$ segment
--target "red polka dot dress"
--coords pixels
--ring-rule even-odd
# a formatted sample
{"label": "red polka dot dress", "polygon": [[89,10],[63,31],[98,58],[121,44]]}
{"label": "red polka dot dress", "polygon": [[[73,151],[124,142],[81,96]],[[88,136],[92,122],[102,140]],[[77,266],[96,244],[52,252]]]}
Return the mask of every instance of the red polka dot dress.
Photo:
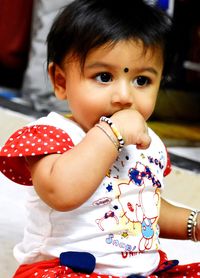
{"label": "red polka dot dress", "polygon": [[[65,278],[69,277],[73,278],[77,277],[78,278],[125,278],[125,276],[118,276],[108,275],[97,273],[82,273],[74,271],[66,266],[61,266],[59,259],[53,259],[53,260],[38,262],[38,263],[22,265],[17,271],[13,277],[14,278],[29,278],[27,277],[33,278],[37,277],[39,278],[43,277],[44,278],[54,278],[56,277],[61,278]],[[141,277],[152,278],[168,278],[172,277],[177,278],[200,278],[200,263],[196,263],[185,265],[178,265],[178,260],[173,260],[169,261],[165,253],[160,250],[160,263],[158,267],[153,274],[147,276],[139,275],[131,275],[126,278],[137,278]]]}

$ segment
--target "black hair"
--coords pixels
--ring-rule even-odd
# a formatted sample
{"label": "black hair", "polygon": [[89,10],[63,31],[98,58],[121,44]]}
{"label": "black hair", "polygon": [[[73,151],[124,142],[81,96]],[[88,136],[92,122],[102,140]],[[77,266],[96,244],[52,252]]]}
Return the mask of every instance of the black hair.
{"label": "black hair", "polygon": [[47,64],[53,62],[57,64],[61,64],[65,56],[71,53],[78,57],[83,65],[89,51],[105,44],[109,44],[113,45],[122,40],[141,40],[145,47],[162,47],[164,60],[166,61],[166,57],[167,51],[166,47],[169,41],[169,37],[171,26],[171,21],[168,15],[155,6],[148,4],[142,0],[75,0],[64,8],[56,18],[47,37]]}

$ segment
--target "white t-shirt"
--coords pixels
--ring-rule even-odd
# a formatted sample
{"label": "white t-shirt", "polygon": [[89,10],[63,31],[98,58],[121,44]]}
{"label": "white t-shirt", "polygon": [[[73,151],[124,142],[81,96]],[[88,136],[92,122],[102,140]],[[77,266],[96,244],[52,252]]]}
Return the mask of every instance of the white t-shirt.
{"label": "white t-shirt", "polygon": [[[23,240],[14,249],[14,254],[19,263],[30,263],[55,257],[59,257],[60,253],[68,251],[84,251],[92,253],[96,259],[96,265],[95,272],[103,274],[109,274],[124,277],[133,274],[148,275],[156,269],[159,263],[159,255],[157,251],[159,247],[159,228],[157,224],[160,205],[160,191],[163,187],[163,180],[164,172],[169,166],[167,154],[165,147],[157,135],[149,128],[149,134],[152,140],[150,147],[146,150],[138,150],[135,145],[124,146],[117,159],[93,195],[82,205],[78,208],[67,212],[60,212],[51,208],[42,201],[35,192],[34,187],[28,187],[29,197],[27,201],[28,219]],[[1,167],[3,173],[12,179],[21,180],[21,184],[31,184],[31,179],[26,168],[24,156],[48,153],[61,153],[69,150],[83,139],[85,135],[84,131],[76,124],[70,120],[52,111],[48,116],[35,121],[11,136],[1,151]],[[13,156],[17,159],[18,167],[13,166],[10,162]],[[78,181],[81,189],[81,177],[77,168]],[[12,168],[12,178],[8,170]],[[89,175],[89,168],[85,174]]]}

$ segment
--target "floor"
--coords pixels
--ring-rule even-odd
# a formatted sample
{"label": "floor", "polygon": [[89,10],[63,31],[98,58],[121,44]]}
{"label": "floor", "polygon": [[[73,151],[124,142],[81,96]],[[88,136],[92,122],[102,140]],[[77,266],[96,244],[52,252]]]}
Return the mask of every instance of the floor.
{"label": "floor", "polygon": [[[13,257],[12,250],[14,245],[21,240],[23,234],[23,230],[26,220],[25,204],[26,194],[26,188],[15,184],[9,181],[2,175],[0,175],[0,228],[0,272],[2,278],[11,278],[17,266],[17,263]],[[166,178],[166,184],[163,196],[170,201],[186,205],[184,206],[200,209],[200,149],[199,144],[200,140],[193,141],[193,144],[182,146],[183,144],[178,145],[178,141],[176,137],[176,142],[175,146],[169,144],[168,149],[172,158],[173,168],[172,174]],[[200,261],[200,243],[195,243],[187,241],[176,241],[162,240],[161,242],[164,250],[168,252],[169,258],[178,258],[182,264],[193,261]],[[35,115],[27,115],[0,107],[0,147],[12,132],[23,125],[32,120]],[[172,250],[171,246],[175,246]]]}

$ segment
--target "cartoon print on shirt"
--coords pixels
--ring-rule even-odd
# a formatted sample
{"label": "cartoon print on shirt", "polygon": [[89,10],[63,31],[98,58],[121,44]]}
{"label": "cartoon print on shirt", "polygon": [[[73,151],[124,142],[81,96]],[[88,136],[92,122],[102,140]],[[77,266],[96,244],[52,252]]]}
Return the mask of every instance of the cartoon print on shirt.
{"label": "cartoon print on shirt", "polygon": [[108,171],[107,176],[110,177],[117,179],[126,179],[127,177],[127,171],[128,173],[130,167],[130,163],[136,163],[136,161],[141,161],[143,165],[148,165],[153,167],[154,168],[154,172],[157,173],[161,172],[164,168],[165,162],[165,156],[163,152],[159,151],[154,157],[149,155],[145,153],[145,151],[140,152],[137,157],[133,156],[135,146],[129,146],[131,147],[127,147],[127,149],[132,148],[131,152],[125,149],[121,152],[120,152],[118,157],[115,162],[112,168]]}
{"label": "cartoon print on shirt", "polygon": [[[160,183],[152,173],[148,167],[139,162],[136,163],[136,167],[129,170],[130,185],[132,181],[138,188],[138,201],[135,205],[135,213],[136,221],[134,222],[139,222],[141,225],[141,238],[139,244],[139,250],[144,251],[150,249],[152,245],[153,241],[155,227],[153,225],[158,217],[159,194],[158,189],[161,186]],[[150,187],[154,187],[155,191],[154,192],[146,190],[144,195],[144,189]],[[148,202],[152,207],[147,209]],[[128,203],[129,207],[131,205]]]}
{"label": "cartoon print on shirt", "polygon": [[103,206],[111,203],[112,199],[107,197],[103,197],[103,198],[97,200],[93,202],[93,206]]}
{"label": "cartoon print on shirt", "polygon": [[98,219],[96,219],[96,222],[101,230],[104,231],[104,229],[102,225],[102,222],[107,219],[110,218],[114,218],[117,224],[119,224],[119,220],[118,218],[113,211],[109,210],[111,211],[106,212],[104,216],[102,218]]}
{"label": "cartoon print on shirt", "polygon": [[[115,165],[110,174],[107,180],[107,184],[104,183],[105,189],[105,194],[112,196],[112,200],[108,205],[104,215],[95,220],[98,226],[102,231],[110,229],[114,231],[119,231],[118,234],[121,238],[128,239],[134,237],[138,245],[137,249],[141,252],[151,249],[155,237],[158,233],[157,221],[158,217],[160,195],[159,190],[161,184],[149,167],[145,165],[147,161],[150,162],[149,158],[143,154],[143,160],[144,164],[140,162],[135,163],[134,167],[130,168],[130,164],[127,170],[126,163],[131,157],[126,156],[124,163],[118,158],[118,164],[120,163],[126,172],[126,178],[128,175],[128,179],[121,177],[119,179],[118,171],[119,165]],[[153,164],[162,170],[161,163],[151,162]],[[149,210],[149,204],[151,207]],[[111,180],[111,175],[112,177],[112,183]]]}

